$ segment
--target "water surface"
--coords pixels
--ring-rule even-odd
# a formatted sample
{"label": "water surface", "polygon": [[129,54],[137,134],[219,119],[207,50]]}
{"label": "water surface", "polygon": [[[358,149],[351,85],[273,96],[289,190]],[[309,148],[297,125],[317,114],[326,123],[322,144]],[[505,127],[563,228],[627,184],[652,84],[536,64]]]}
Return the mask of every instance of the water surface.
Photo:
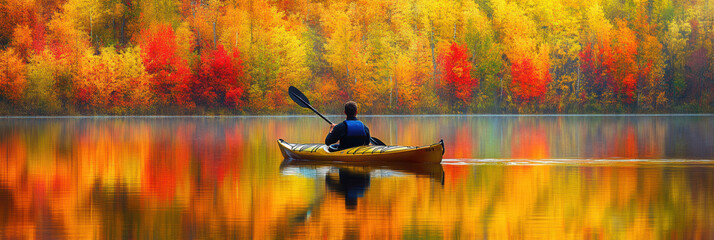
{"label": "water surface", "polygon": [[647,239],[651,238],[714,239],[714,176],[714,117],[709,115],[683,116],[411,116],[362,118],[375,136],[389,144],[428,145],[444,138],[446,149],[442,165],[392,165],[358,166],[303,162],[284,162],[275,142],[280,138],[297,143],[322,142],[328,129],[322,120],[314,116],[213,118],[209,117],[87,118],[0,118],[0,238],[142,239],[267,238],[313,239],[318,238],[382,239],[387,238],[535,238],[540,239],[589,238]]}

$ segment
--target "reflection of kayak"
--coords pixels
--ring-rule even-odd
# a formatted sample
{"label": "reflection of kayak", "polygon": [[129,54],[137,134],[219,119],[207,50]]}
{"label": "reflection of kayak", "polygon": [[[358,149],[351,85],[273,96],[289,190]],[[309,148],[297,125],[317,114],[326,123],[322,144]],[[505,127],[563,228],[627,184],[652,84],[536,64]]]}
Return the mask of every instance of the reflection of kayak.
{"label": "reflection of kayak", "polygon": [[444,176],[444,172],[441,164],[435,163],[414,164],[412,163],[377,163],[355,162],[331,162],[303,160],[295,160],[285,159],[280,166],[281,175],[294,175],[316,179],[328,177],[333,170],[338,169],[341,171],[347,171],[357,174],[365,174],[370,175],[370,178],[386,178],[415,176],[418,178],[428,178],[443,185]]}
{"label": "reflection of kayak", "polygon": [[279,138],[278,143],[285,159],[290,159],[341,162],[392,162],[415,163],[440,163],[444,152],[444,147],[443,140],[438,143],[427,146],[416,147],[404,146],[377,146],[373,145],[356,147],[333,152],[330,152],[327,145],[321,144],[290,144]]}
{"label": "reflection of kayak", "polygon": [[298,175],[311,178],[319,178],[329,174],[330,170],[336,168],[350,171],[355,173],[370,174],[372,178],[391,177],[407,176],[412,175],[419,177],[424,177],[433,179],[439,182],[443,180],[444,171],[441,164],[435,163],[416,164],[410,163],[377,163],[355,162],[330,162],[320,161],[298,160],[288,160],[283,161],[280,166],[282,175]]}

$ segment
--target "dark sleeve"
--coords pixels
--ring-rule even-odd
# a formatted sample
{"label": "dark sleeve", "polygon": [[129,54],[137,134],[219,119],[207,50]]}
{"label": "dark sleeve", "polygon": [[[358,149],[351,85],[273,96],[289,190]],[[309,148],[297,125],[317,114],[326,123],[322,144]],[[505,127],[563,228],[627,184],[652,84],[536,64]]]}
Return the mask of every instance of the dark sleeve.
{"label": "dark sleeve", "polygon": [[346,131],[346,124],[343,122],[338,124],[333,128],[332,132],[328,133],[328,134],[325,139],[325,143],[326,145],[330,145],[336,143],[345,135]]}
{"label": "dark sleeve", "polygon": [[371,137],[369,129],[365,124],[365,128],[366,136],[367,136],[365,145],[369,145],[371,141],[371,139],[370,141]]}

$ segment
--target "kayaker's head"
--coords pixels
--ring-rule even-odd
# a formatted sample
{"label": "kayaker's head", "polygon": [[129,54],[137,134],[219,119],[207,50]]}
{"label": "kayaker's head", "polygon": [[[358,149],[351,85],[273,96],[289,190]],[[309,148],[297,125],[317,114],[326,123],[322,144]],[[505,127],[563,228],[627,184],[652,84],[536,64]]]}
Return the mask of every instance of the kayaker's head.
{"label": "kayaker's head", "polygon": [[353,101],[349,101],[345,103],[344,108],[345,108],[344,113],[345,113],[347,117],[355,117],[357,113],[357,104]]}

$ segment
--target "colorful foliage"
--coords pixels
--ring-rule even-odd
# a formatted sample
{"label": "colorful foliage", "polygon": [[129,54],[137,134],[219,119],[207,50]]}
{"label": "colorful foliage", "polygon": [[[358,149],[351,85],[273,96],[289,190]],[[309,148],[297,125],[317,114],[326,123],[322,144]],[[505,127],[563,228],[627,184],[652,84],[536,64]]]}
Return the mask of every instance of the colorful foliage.
{"label": "colorful foliage", "polygon": [[634,32],[626,26],[624,22],[619,22],[613,43],[614,47],[612,52],[608,55],[605,55],[605,64],[608,68],[611,75],[610,80],[612,81],[611,85],[616,95],[618,95],[623,102],[628,103],[633,103],[635,92],[637,85],[637,79],[639,71],[637,62],[638,48],[638,42]]}
{"label": "colorful foliage", "polygon": [[193,107],[194,105],[190,100],[190,90],[188,86],[190,77],[190,73],[186,59],[181,58],[177,53],[177,46],[176,37],[172,28],[167,25],[160,25],[154,30],[144,30],[141,34],[140,46],[142,50],[142,59],[147,72],[150,76],[152,90],[160,104],[175,104],[186,107]]}
{"label": "colorful foliage", "polygon": [[581,63],[581,69],[587,80],[593,93],[600,95],[609,92],[613,93],[616,98],[627,104],[634,102],[635,91],[637,87],[637,80],[640,75],[639,68],[637,61],[638,47],[638,42],[635,33],[626,26],[623,22],[619,22],[617,29],[613,31],[612,38],[606,38],[603,33],[597,33],[598,41],[594,43],[590,42],[580,51]]}
{"label": "colorful foliage", "polygon": [[78,92],[76,100],[85,110],[91,109],[95,109],[100,111],[104,109],[114,109],[121,112],[127,107],[138,108],[146,108],[151,102],[151,96],[149,76],[146,72],[138,48],[128,48],[119,53],[113,48],[104,48],[99,55],[94,55],[91,51],[86,53],[82,60],[79,72],[74,82],[76,91]]}
{"label": "colorful foliage", "polygon": [[442,67],[443,79],[447,89],[448,94],[463,102],[468,103],[471,101],[474,90],[479,86],[479,81],[471,76],[472,64],[468,59],[466,46],[457,44],[455,41],[449,47],[448,51],[439,56],[439,61]]}
{"label": "colorful foliage", "polygon": [[[710,12],[701,2],[656,1],[652,2],[599,2],[478,0],[474,1],[437,0],[375,1],[254,1],[244,2],[209,0],[205,1],[171,0],[141,1],[107,0],[6,0],[0,2],[0,49],[13,51],[26,66],[4,70],[27,78],[25,93],[2,97],[13,103],[1,107],[17,109],[17,113],[35,114],[49,106],[30,99],[53,99],[43,103],[56,102],[53,112],[58,114],[93,113],[128,113],[163,114],[230,113],[265,114],[295,112],[297,108],[286,95],[287,86],[296,86],[312,97],[323,97],[317,102],[330,106],[348,100],[357,100],[371,113],[532,112],[712,112],[714,99],[712,77],[714,73],[714,30],[706,19]],[[139,54],[140,63],[133,60]]]}
{"label": "colorful foliage", "polygon": [[20,25],[15,27],[12,37],[11,47],[14,47],[19,54],[23,59],[27,59],[31,53],[32,39],[32,31],[28,26],[24,25]]}
{"label": "colorful foliage", "polygon": [[542,97],[546,91],[547,84],[552,80],[548,69],[538,69],[533,60],[526,58],[517,60],[511,64],[511,77],[512,75],[511,91],[518,100],[525,102]]}
{"label": "colorful foliage", "polygon": [[236,48],[230,56],[221,45],[220,44],[216,50],[208,51],[202,59],[197,73],[193,76],[189,85],[191,90],[192,98],[196,104],[204,106],[214,107],[218,104],[222,104],[233,107],[237,106],[242,102],[241,99],[244,92],[244,76],[242,62],[239,53]]}
{"label": "colorful foliage", "polygon": [[11,48],[4,51],[0,52],[0,101],[4,100],[8,100],[13,103],[18,103],[21,99],[27,83],[26,76],[26,65],[18,53],[12,48]]}
{"label": "colorful foliage", "polygon": [[396,73],[394,79],[396,101],[398,105],[398,109],[407,112],[412,112],[419,108],[419,105],[424,89],[423,85],[427,77],[423,73],[419,72],[416,66],[417,63],[408,57],[403,55],[398,60],[397,66],[395,67]]}
{"label": "colorful foliage", "polygon": [[32,103],[28,108],[31,113],[36,114],[57,114],[61,109],[62,104],[57,86],[59,82],[59,77],[63,75],[61,72],[64,66],[53,56],[46,50],[42,54],[34,55],[27,66],[27,88],[23,97],[25,102]]}

